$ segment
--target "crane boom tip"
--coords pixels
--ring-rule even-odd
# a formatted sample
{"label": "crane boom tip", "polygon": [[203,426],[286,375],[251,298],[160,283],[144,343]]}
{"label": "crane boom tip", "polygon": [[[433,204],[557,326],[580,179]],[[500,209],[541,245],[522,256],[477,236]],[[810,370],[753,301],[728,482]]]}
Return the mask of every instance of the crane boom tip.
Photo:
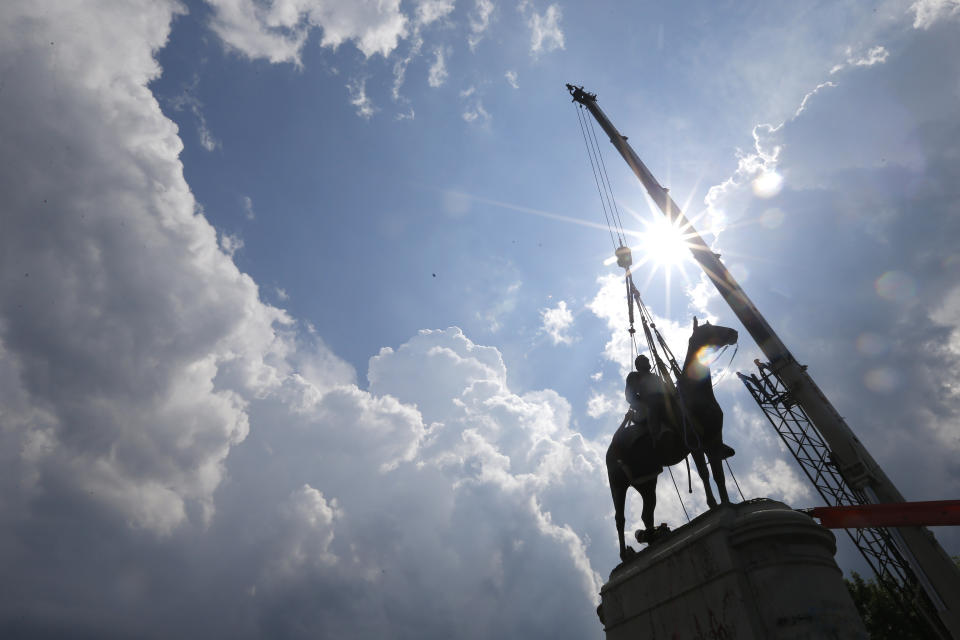
{"label": "crane boom tip", "polygon": [[567,83],[566,88],[571,95],[574,101],[585,105],[587,101],[596,101],[596,95],[585,91],[582,86],[578,86]]}

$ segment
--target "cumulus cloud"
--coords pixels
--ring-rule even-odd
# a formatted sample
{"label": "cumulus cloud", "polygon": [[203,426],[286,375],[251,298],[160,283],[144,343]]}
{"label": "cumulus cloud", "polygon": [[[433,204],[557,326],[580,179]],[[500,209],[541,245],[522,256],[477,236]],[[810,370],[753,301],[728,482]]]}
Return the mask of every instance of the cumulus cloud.
{"label": "cumulus cloud", "polygon": [[[184,181],[176,126],[164,116],[146,85],[160,72],[152,54],[165,42],[173,16],[172,7],[145,1],[99,11],[77,5],[54,21],[32,2],[5,9],[0,16],[0,55],[13,62],[0,95],[0,158],[4,203],[0,263],[11,276],[0,283],[0,555],[11,597],[0,603],[0,626],[15,635],[202,635],[216,637],[506,637],[523,627],[538,635],[595,634],[594,606],[601,579],[594,567],[613,563],[616,551],[600,446],[573,430],[569,403],[552,390],[513,391],[499,350],[474,343],[458,329],[422,332],[396,349],[384,349],[370,361],[367,391],[356,386],[356,372],[284,311],[264,303],[253,280],[238,270]],[[64,51],[58,67],[46,53],[52,40]],[[47,156],[50,146],[70,152]]]}
{"label": "cumulus cloud", "polygon": [[542,324],[541,330],[548,335],[554,345],[563,344],[572,344],[574,338],[567,333],[572,326],[574,320],[572,312],[568,308],[565,301],[560,300],[556,307],[541,309],[540,312]]}
{"label": "cumulus cloud", "polygon": [[587,415],[595,419],[607,415],[615,414],[621,410],[623,404],[619,398],[601,393],[593,392],[587,402]]}
{"label": "cumulus cloud", "polygon": [[[61,483],[112,508],[130,523],[165,535],[195,512],[206,522],[214,514],[213,493],[223,476],[223,463],[232,446],[243,440],[249,428],[242,395],[214,383],[219,370],[229,368],[242,388],[269,380],[263,360],[284,350],[278,331],[291,320],[283,311],[256,302],[257,288],[218,247],[216,232],[196,210],[177,156],[183,144],[145,85],[160,71],[151,53],[166,41],[171,7],[131,5],[107,18],[77,6],[68,20],[50,21],[43,8],[26,5],[4,11],[3,57],[18,62],[19,73],[8,75],[3,107],[11,122],[29,123],[29,138],[4,130],[2,152],[4,190],[9,196],[4,210],[3,267],[23,275],[0,288],[5,371],[16,381],[10,393],[28,406],[44,406],[42,422],[13,417],[15,438],[34,443],[27,474],[42,484]],[[38,152],[39,141],[74,151],[53,157]],[[60,64],[47,70],[49,42],[59,47]],[[85,39],[96,34],[111,48],[91,47]],[[30,30],[21,30],[13,14],[32,21]],[[50,228],[27,243],[35,224]],[[44,306],[52,299],[61,307],[54,312]],[[69,96],[70,109],[56,108]]]}
{"label": "cumulus cloud", "polygon": [[512,88],[517,89],[519,88],[518,80],[518,76],[516,72],[512,70],[505,71],[505,77],[508,83]]}
{"label": "cumulus cloud", "polygon": [[[625,323],[627,316],[627,299],[622,275],[611,273],[597,278],[598,289],[593,299],[587,304],[587,308],[596,316],[605,322],[610,333],[610,337],[604,347],[603,355],[605,359],[618,365],[621,376],[625,376],[631,369],[636,355]],[[686,344],[690,331],[686,323],[682,324],[670,319],[654,315],[654,322],[673,350]],[[683,352],[677,350],[676,354],[679,358]],[[645,347],[641,346],[641,351],[646,351]],[[639,318],[636,325],[639,327]]]}
{"label": "cumulus cloud", "polygon": [[533,10],[528,21],[528,25],[531,31],[531,38],[530,51],[534,56],[560,49],[564,49],[564,34],[559,23],[563,14],[557,5],[550,5],[542,15]]}
{"label": "cumulus cloud", "polygon": [[[387,56],[397,47],[399,41],[408,35],[408,18],[400,11],[400,0],[358,0],[350,2],[326,2],[322,0],[277,0],[267,5],[250,0],[207,0],[213,9],[210,26],[227,46],[251,58],[263,58],[275,63],[287,62],[299,65],[302,49],[312,29],[321,29],[321,46],[335,48],[350,40],[367,58],[376,54]],[[440,17],[443,2],[426,2],[421,4],[422,17]]]}

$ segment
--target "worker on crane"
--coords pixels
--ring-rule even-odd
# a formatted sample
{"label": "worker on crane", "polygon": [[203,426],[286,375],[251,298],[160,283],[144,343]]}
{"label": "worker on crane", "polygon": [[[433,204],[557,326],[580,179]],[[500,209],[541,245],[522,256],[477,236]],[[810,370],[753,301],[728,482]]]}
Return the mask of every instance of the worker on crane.
{"label": "worker on crane", "polygon": [[625,390],[626,399],[633,412],[632,421],[639,425],[646,424],[655,446],[669,426],[664,423],[666,416],[666,400],[663,385],[660,379],[651,372],[649,359],[643,355],[639,355],[635,360],[636,370],[627,375]]}

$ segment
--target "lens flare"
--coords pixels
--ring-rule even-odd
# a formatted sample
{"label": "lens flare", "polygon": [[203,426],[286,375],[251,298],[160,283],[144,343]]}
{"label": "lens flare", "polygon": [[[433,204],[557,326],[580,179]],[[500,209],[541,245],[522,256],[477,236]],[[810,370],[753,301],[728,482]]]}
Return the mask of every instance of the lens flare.
{"label": "lens flare", "polygon": [[904,303],[909,302],[914,296],[916,292],[915,284],[912,278],[908,275],[899,271],[888,271],[879,277],[875,283],[875,288],[878,295],[882,298],[891,302]]}
{"label": "lens flare", "polygon": [[899,377],[895,370],[888,367],[881,367],[867,372],[864,379],[865,386],[872,391],[879,393],[889,393],[893,391],[899,383]]}
{"label": "lens flare", "polygon": [[761,219],[760,221],[762,226],[768,229],[774,229],[780,226],[783,222],[785,218],[785,213],[780,209],[775,207],[765,210],[761,215]]}
{"label": "lens flare", "polygon": [[887,344],[885,340],[877,334],[869,332],[865,332],[858,337],[856,342],[857,350],[862,354],[868,356],[879,356],[883,354],[887,351]]}
{"label": "lens flare", "polygon": [[783,177],[775,171],[771,170],[763,173],[753,180],[752,184],[755,195],[762,198],[769,198],[775,196],[781,191],[783,184]]}

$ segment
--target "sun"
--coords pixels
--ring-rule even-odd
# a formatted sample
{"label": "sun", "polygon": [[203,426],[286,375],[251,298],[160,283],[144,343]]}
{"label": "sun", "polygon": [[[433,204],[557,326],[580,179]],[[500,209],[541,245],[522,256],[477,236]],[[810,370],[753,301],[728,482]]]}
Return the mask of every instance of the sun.
{"label": "sun", "polygon": [[650,263],[655,269],[660,268],[667,270],[680,267],[690,257],[690,246],[687,241],[691,234],[685,234],[682,228],[675,222],[671,223],[665,216],[658,216],[651,219],[641,219],[644,228],[637,233],[639,241],[636,248],[638,254],[636,257],[639,264]]}

